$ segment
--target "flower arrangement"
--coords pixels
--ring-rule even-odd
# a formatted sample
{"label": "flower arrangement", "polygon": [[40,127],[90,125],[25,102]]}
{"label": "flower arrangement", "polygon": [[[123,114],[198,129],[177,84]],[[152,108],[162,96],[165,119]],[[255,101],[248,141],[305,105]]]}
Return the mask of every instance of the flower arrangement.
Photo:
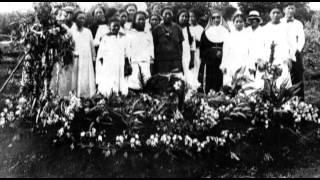
{"label": "flower arrangement", "polygon": [[[158,157],[163,153],[172,158],[186,157],[191,158],[204,157],[211,157],[217,154],[239,161],[245,158],[242,154],[243,144],[250,144],[246,148],[259,147],[262,154],[261,159],[272,159],[271,154],[283,144],[278,144],[273,151],[268,148],[274,139],[273,135],[288,129],[296,130],[302,127],[304,122],[313,123],[317,128],[320,122],[318,109],[293,97],[297,87],[288,88],[284,85],[277,87],[275,82],[281,74],[281,69],[272,64],[272,54],[269,62],[262,66],[261,70],[264,74],[265,88],[252,92],[249,97],[241,87],[247,79],[235,76],[234,85],[230,91],[216,92],[212,91],[208,94],[197,93],[189,90],[184,81],[174,75],[162,76],[155,76],[146,83],[142,92],[138,93],[131,93],[127,96],[118,95],[114,94],[108,97],[97,95],[90,99],[80,98],[71,93],[68,98],[61,98],[53,95],[48,89],[48,85],[53,63],[60,61],[63,53],[57,49],[54,42],[46,44],[49,37],[55,37],[63,41],[63,34],[52,31],[53,25],[51,20],[43,18],[39,22],[43,25],[38,27],[41,34],[28,31],[26,38],[31,51],[27,56],[24,67],[24,78],[22,98],[8,100],[0,118],[0,126],[22,122],[29,123],[35,132],[43,134],[53,139],[53,143],[62,143],[69,144],[71,149],[80,148],[85,149],[90,153],[97,148],[107,157],[121,153],[128,158],[128,152],[138,153],[142,155],[153,153]],[[44,3],[45,8],[39,12],[48,14],[49,4]]]}

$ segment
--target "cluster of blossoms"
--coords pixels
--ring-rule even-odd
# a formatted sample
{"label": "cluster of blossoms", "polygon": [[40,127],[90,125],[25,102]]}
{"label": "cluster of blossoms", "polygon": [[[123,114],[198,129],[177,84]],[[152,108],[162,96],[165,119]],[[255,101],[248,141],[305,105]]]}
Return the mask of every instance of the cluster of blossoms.
{"label": "cluster of blossoms", "polygon": [[141,146],[141,142],[139,138],[139,135],[138,134],[134,134],[133,137],[130,138],[130,147],[133,148],[140,147]]}
{"label": "cluster of blossoms", "polygon": [[314,107],[310,104],[308,104],[304,102],[299,101],[298,98],[293,98],[281,107],[285,108],[284,109],[289,111],[293,113],[293,116],[295,123],[299,123],[303,120],[320,124],[319,109],[316,107]]}
{"label": "cluster of blossoms", "polygon": [[279,78],[280,77],[282,73],[282,69],[281,69],[280,65],[273,65],[275,64],[268,62],[266,62],[264,63],[260,65],[259,64],[258,70],[261,72],[265,72],[262,78],[265,79],[275,80]]}
{"label": "cluster of blossoms", "polygon": [[[96,128],[92,127],[89,131],[85,132],[86,131],[82,131],[80,134],[80,138],[85,138],[86,137],[93,138],[97,136],[97,132]],[[102,140],[102,136],[100,134],[98,140],[98,141]]]}
{"label": "cluster of blossoms", "polygon": [[18,119],[22,112],[25,106],[26,100],[26,99],[22,97],[18,100],[18,104],[16,105],[12,102],[14,101],[8,98],[5,101],[5,106],[0,114],[0,127],[4,127],[7,124],[13,123],[14,121]]}
{"label": "cluster of blossoms", "polygon": [[227,113],[231,112],[231,111],[234,107],[235,106],[231,103],[227,105],[225,105],[219,106],[218,109],[219,113],[227,114]]}
{"label": "cluster of blossoms", "polygon": [[70,120],[73,120],[75,116],[75,112],[80,108],[82,107],[81,99],[77,97],[72,93],[70,93],[70,101],[68,106],[64,108],[66,109],[65,110],[64,112]]}
{"label": "cluster of blossoms", "polygon": [[157,122],[158,121],[166,121],[167,119],[168,118],[164,115],[159,115],[161,114],[155,116],[154,115],[153,120]]}
{"label": "cluster of blossoms", "polygon": [[221,134],[225,139],[229,139],[233,141],[234,142],[239,141],[237,140],[242,140],[240,139],[244,136],[243,134],[239,132],[235,133],[233,133],[228,130],[223,130],[222,132],[221,130]]}
{"label": "cluster of blossoms", "polygon": [[261,100],[263,99],[258,98],[254,110],[254,117],[251,121],[252,125],[256,125],[258,123],[263,123],[266,129],[269,127],[269,123],[271,122],[270,116],[269,112],[270,113],[271,108],[273,108],[271,103],[268,101],[265,102]]}
{"label": "cluster of blossoms", "polygon": [[181,80],[179,80],[175,82],[173,86],[176,91],[177,91],[181,90],[183,83]]}
{"label": "cluster of blossoms", "polygon": [[187,149],[192,149],[194,148],[197,152],[201,152],[206,149],[209,145],[220,146],[224,146],[226,142],[226,138],[222,137],[206,136],[205,140],[202,141],[197,138],[192,138],[188,135],[183,136],[181,135],[175,134],[171,135],[167,134],[160,135],[156,133],[156,134],[149,135],[151,136],[146,140],[146,145],[155,148],[161,145],[163,145],[166,147],[170,148],[171,150],[178,149],[186,150]]}
{"label": "cluster of blossoms", "polygon": [[205,149],[210,145],[219,146],[224,146],[226,143],[226,138],[224,137],[218,137],[210,136],[206,136],[205,140],[202,141],[196,138],[193,138],[193,140],[190,136],[186,135],[184,138],[184,143],[185,147],[194,148],[192,147],[196,148],[197,153],[198,152],[202,152]]}
{"label": "cluster of blossoms", "polygon": [[116,136],[116,142],[115,142],[117,146],[121,147],[124,146],[126,140],[127,141],[128,140],[128,136],[125,132],[125,130],[122,135],[120,135]]}
{"label": "cluster of blossoms", "polygon": [[209,105],[207,101],[206,103],[203,98],[201,101],[201,102],[197,116],[200,117],[197,119],[195,119],[194,118],[193,123],[199,131],[200,129],[204,130],[208,128],[212,128],[218,124],[219,117],[219,111]]}
{"label": "cluster of blossoms", "polygon": [[134,133],[130,138],[124,131],[122,135],[120,135],[116,136],[116,140],[115,142],[116,146],[120,147],[120,148],[125,146],[128,145],[132,149],[136,149],[137,147],[141,147],[142,145],[140,138],[140,136],[136,133]]}

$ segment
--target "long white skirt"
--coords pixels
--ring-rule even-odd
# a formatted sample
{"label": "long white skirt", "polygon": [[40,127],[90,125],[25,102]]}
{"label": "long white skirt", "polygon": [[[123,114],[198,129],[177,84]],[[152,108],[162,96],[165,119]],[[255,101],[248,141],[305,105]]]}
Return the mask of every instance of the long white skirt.
{"label": "long white skirt", "polygon": [[[129,76],[128,81],[128,87],[132,89],[138,90],[142,88],[141,79],[140,75],[141,77],[142,74],[143,78],[143,82],[146,83],[151,76],[150,69],[150,63],[144,62],[135,62],[131,64],[132,68],[132,74]],[[141,76],[140,74],[140,70],[141,72]]]}

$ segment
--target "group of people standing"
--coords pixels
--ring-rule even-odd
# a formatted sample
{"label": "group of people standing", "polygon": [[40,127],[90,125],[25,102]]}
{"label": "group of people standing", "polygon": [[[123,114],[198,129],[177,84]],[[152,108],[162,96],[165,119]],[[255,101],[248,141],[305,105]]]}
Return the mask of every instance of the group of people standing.
{"label": "group of people standing", "polygon": [[[114,9],[107,13],[102,7],[97,7],[93,13],[97,23],[89,28],[84,27],[86,17],[84,11],[75,11],[69,7],[62,9],[58,19],[69,32],[75,42],[74,63],[69,67],[61,69],[57,75],[60,80],[58,93],[63,96],[68,95],[69,91],[74,90],[78,96],[91,97],[98,92],[106,96],[115,93],[127,94],[130,89],[137,90],[142,88],[141,81],[145,82],[152,76],[156,74],[166,75],[170,73],[174,73],[184,79],[189,87],[206,93],[211,90],[219,91],[223,85],[231,85],[235,72],[240,69],[241,74],[246,75],[253,80],[249,85],[258,89],[263,87],[262,73],[251,74],[251,70],[256,70],[269,60],[271,45],[274,44],[274,64],[278,64],[282,69],[282,74],[277,83],[279,87],[281,83],[286,82],[288,87],[303,81],[303,68],[301,52],[305,42],[303,27],[302,23],[294,18],[295,6],[291,4],[284,8],[285,15],[282,19],[282,8],[274,7],[270,13],[270,21],[264,26],[260,26],[263,22],[258,11],[251,11],[246,19],[242,13],[235,13],[232,20],[234,28],[227,28],[223,23],[222,13],[217,10],[213,10],[209,18],[206,26],[199,25],[197,11],[184,9],[180,9],[176,15],[171,7],[160,8],[157,4],[153,6],[150,15],[142,11],[138,11],[136,4],[128,4],[125,9],[119,10]],[[303,82],[301,86],[300,97],[303,98]]]}

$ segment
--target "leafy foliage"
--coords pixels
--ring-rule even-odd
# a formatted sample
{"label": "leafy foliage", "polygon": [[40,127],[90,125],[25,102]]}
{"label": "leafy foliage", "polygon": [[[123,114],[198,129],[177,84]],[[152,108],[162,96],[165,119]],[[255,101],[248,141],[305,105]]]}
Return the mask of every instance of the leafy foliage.
{"label": "leafy foliage", "polygon": [[238,4],[242,12],[243,12],[246,14],[248,14],[250,10],[258,10],[260,13],[264,21],[264,23],[267,23],[269,20],[269,14],[271,10],[275,5],[279,6],[283,8],[289,3],[294,3],[297,9],[296,16],[296,18],[302,21],[303,22],[311,21],[312,15],[313,13],[308,6],[308,2],[239,2]]}
{"label": "leafy foliage", "polygon": [[[16,99],[9,99],[0,118],[0,125],[5,126],[17,122],[24,122],[30,125],[34,131],[53,139],[53,143],[62,143],[70,145],[71,149],[79,148],[87,150],[89,154],[94,150],[99,150],[107,157],[122,154],[126,159],[132,153],[148,155],[156,159],[165,156],[174,159],[178,158],[195,159],[221,158],[227,160],[251,162],[263,162],[277,160],[281,157],[287,155],[282,153],[283,147],[292,148],[299,145],[300,131],[308,122],[318,128],[320,123],[318,109],[295,98],[295,87],[288,89],[284,85],[279,88],[275,87],[275,82],[281,74],[281,69],[273,64],[272,52],[269,60],[261,70],[265,75],[265,87],[248,95],[241,91],[241,85],[246,82],[246,78],[235,76],[231,93],[217,92],[211,92],[207,95],[190,91],[181,79],[173,75],[152,77],[144,86],[144,93],[132,93],[127,96],[113,95],[107,98],[99,94],[90,99],[78,98],[71,92],[69,98],[62,99],[51,94],[48,90],[48,84],[53,63],[62,61],[63,52],[58,50],[60,42],[69,43],[68,39],[64,39],[65,35],[61,29],[55,31],[56,26],[55,21],[50,15],[52,6],[48,3],[40,3],[37,9],[39,23],[31,22],[23,29],[24,41],[30,50],[24,68],[24,96]],[[64,50],[72,50],[70,43]]]}

